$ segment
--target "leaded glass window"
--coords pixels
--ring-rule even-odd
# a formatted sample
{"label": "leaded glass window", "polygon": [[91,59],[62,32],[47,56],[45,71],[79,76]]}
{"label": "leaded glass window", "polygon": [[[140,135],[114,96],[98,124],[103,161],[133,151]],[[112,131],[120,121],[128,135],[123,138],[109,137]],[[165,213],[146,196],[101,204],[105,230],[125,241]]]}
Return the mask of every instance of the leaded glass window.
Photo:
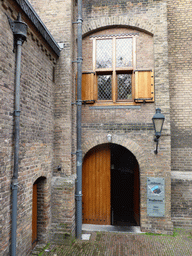
{"label": "leaded glass window", "polygon": [[112,85],[111,81],[112,76],[110,75],[98,75],[98,100],[111,100],[112,98]]}
{"label": "leaded glass window", "polygon": [[123,38],[121,39],[116,39],[116,67],[132,67],[132,38]]}
{"label": "leaded glass window", "polygon": [[112,68],[112,39],[109,39],[105,40],[97,40],[96,59],[96,68]]}
{"label": "leaded glass window", "polygon": [[132,97],[132,75],[130,74],[117,74],[118,94],[118,95],[117,99],[120,100],[124,100],[131,99]]}
{"label": "leaded glass window", "polygon": [[95,62],[93,65],[94,66],[94,70],[97,76],[97,101],[110,101],[114,102],[121,101],[129,101],[133,99],[132,81],[133,71],[135,67],[135,59],[136,59],[134,54],[135,40],[134,36],[128,36],[117,36],[101,36],[93,39],[94,41],[94,47],[93,58]]}

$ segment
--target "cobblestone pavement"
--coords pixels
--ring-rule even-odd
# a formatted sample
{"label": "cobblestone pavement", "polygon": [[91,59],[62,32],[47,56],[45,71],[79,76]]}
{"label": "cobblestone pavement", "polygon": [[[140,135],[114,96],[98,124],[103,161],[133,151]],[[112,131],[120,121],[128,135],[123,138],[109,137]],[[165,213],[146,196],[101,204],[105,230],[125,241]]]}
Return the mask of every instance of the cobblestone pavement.
{"label": "cobblestone pavement", "polygon": [[78,256],[88,255],[90,256],[103,255],[109,256],[116,255],[120,255],[157,256],[155,255],[164,256],[192,256],[192,230],[175,229],[173,236],[167,235],[155,235],[150,233],[136,234],[121,233],[101,232],[91,232],[91,237],[89,241],[77,240],[73,240],[67,245],[56,245],[50,244],[45,247],[42,251],[37,254],[32,255],[55,256],[69,255]]}

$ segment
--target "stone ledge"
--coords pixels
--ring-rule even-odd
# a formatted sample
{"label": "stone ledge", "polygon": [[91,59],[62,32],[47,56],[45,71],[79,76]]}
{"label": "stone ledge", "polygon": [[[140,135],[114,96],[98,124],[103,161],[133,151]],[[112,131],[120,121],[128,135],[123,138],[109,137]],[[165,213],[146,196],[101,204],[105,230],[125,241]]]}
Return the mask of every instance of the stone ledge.
{"label": "stone ledge", "polygon": [[72,185],[76,184],[75,183],[76,175],[77,174],[65,177],[52,177],[52,181],[51,183],[53,184],[51,184],[53,187],[58,186],[69,185],[67,186]]}
{"label": "stone ledge", "polygon": [[174,180],[188,180],[192,181],[192,171],[190,172],[186,172],[172,171],[171,174],[171,179]]}

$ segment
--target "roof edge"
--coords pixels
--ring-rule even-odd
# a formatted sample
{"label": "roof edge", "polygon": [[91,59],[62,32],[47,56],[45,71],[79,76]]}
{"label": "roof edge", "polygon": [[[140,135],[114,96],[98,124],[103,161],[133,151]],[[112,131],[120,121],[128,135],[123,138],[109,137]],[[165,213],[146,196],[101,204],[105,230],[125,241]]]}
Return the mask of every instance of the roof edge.
{"label": "roof edge", "polygon": [[60,56],[60,52],[61,50],[59,46],[47,28],[38,15],[32,6],[28,1],[29,0],[15,0],[22,10],[33,24],[52,49],[58,57]]}

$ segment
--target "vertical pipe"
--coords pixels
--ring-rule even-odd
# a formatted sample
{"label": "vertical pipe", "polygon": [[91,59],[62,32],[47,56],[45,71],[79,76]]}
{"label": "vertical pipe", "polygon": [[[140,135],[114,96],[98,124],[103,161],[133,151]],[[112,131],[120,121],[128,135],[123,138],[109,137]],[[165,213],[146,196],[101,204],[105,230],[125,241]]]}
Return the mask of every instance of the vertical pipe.
{"label": "vertical pipe", "polygon": [[82,21],[82,0],[78,0],[78,5],[77,34],[78,39],[77,46],[77,52],[78,50],[77,57],[77,161],[76,165],[77,171],[77,180],[76,191],[77,211],[77,217],[76,215],[77,220],[76,233],[77,238],[81,239],[82,225],[82,159],[81,138],[81,118],[82,100],[81,96],[82,74]]}
{"label": "vertical pipe", "polygon": [[21,51],[22,41],[23,40],[19,39],[16,42],[16,65],[15,86],[15,112],[14,110],[15,116],[15,133],[14,154],[14,169],[12,183],[12,222],[11,237],[12,235],[11,244],[11,255],[14,256],[16,255],[16,240],[17,220],[17,198],[18,178],[18,171],[19,151],[19,136],[20,108],[20,80],[21,60]]}

